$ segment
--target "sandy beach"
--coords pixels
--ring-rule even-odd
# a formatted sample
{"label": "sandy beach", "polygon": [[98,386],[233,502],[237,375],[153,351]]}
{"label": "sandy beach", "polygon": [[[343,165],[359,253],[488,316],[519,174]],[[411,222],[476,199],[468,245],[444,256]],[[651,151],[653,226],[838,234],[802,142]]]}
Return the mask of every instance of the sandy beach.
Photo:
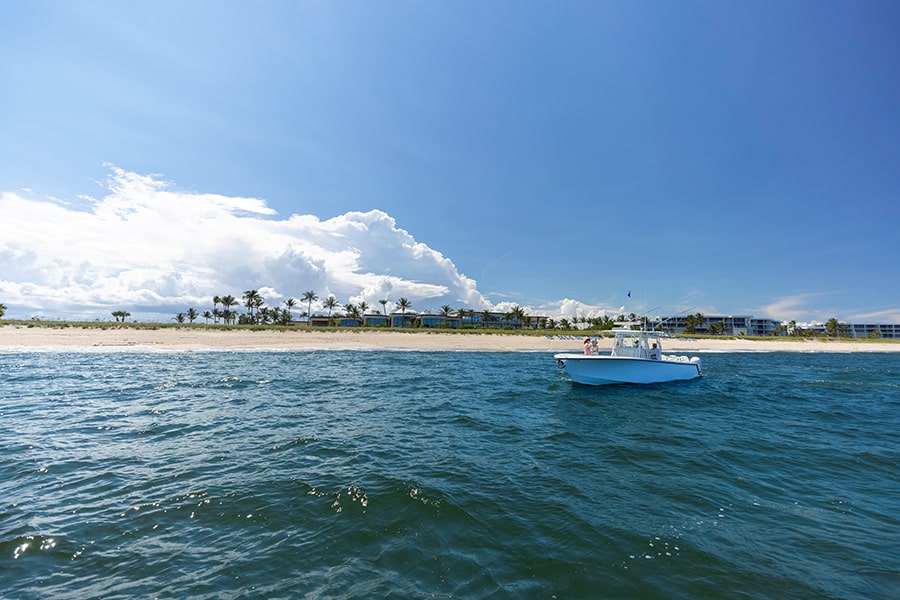
{"label": "sandy beach", "polygon": [[[282,331],[266,330],[261,331],[224,329],[109,327],[62,327],[8,325],[0,327],[0,349],[152,348],[180,350],[225,349],[395,349],[495,351],[581,351],[580,339],[561,339],[557,337],[523,335],[371,330],[349,331],[313,331],[302,329]],[[753,351],[832,352],[900,352],[900,343],[880,342],[800,340],[796,341],[764,341],[737,339],[674,339],[665,340],[665,353]],[[599,347],[609,349],[610,340],[603,339]]]}

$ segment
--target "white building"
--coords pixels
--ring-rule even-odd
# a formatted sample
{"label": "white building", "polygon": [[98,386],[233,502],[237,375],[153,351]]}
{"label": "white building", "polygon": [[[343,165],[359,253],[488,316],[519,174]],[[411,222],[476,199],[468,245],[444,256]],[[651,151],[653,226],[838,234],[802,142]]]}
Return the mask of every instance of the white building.
{"label": "white building", "polygon": [[[723,335],[736,336],[771,336],[776,334],[776,328],[783,323],[770,319],[760,319],[747,315],[704,315],[702,323],[694,327],[694,332],[700,334],[710,333],[710,326],[714,324],[721,324]],[[653,324],[664,330],[674,334],[685,333],[689,316],[677,316],[675,317],[660,317],[659,321]]]}
{"label": "white building", "polygon": [[[703,315],[703,323],[694,327],[694,332],[698,334],[711,334],[710,325],[722,323],[721,334],[731,336],[769,336],[776,335],[779,327],[788,323],[771,319],[760,319],[745,315]],[[853,338],[862,338],[879,337],[885,339],[900,339],[900,324],[855,324],[841,323],[847,335]],[[675,317],[661,317],[650,324],[674,334],[684,333],[687,323],[688,316],[679,316]],[[796,324],[801,329],[825,333],[825,325],[820,323],[805,324]]]}

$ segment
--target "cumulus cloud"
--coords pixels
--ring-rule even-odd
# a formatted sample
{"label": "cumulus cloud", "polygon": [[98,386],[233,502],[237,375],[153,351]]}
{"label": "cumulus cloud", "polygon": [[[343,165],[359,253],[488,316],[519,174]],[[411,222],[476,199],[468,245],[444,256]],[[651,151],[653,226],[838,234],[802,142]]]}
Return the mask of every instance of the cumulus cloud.
{"label": "cumulus cloud", "polygon": [[458,272],[453,262],[397,226],[395,220],[383,211],[351,212],[324,221],[312,215],[279,216],[261,199],[181,191],[158,176],[135,174],[112,166],[100,197],[82,197],[78,203],[49,198],[35,199],[26,191],[0,193],[0,300],[8,306],[7,316],[62,318],[108,318],[111,310],[129,310],[134,318],[168,318],[192,305],[200,310],[211,308],[213,295],[241,296],[244,290],[258,289],[271,307],[313,289],[322,300],[333,294],[340,303],[365,301],[375,307],[380,299],[408,298],[415,309],[438,308],[444,304],[481,310],[492,307],[477,289],[475,281]]}
{"label": "cumulus cloud", "polygon": [[624,314],[625,310],[624,306],[618,308],[587,304],[574,299],[566,298],[560,301],[556,311],[560,317],[570,320],[585,318],[612,317]]}

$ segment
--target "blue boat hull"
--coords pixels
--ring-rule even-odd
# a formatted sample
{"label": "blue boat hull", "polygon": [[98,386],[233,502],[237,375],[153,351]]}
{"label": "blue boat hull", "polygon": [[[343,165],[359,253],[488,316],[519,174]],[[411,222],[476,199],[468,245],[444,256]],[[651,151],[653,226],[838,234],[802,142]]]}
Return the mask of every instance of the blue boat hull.
{"label": "blue boat hull", "polygon": [[693,379],[701,376],[700,358],[670,357],[658,360],[630,357],[608,356],[591,356],[575,354],[556,354],[557,365],[566,371],[572,381],[580,384],[593,386],[632,383],[630,384],[649,384]]}

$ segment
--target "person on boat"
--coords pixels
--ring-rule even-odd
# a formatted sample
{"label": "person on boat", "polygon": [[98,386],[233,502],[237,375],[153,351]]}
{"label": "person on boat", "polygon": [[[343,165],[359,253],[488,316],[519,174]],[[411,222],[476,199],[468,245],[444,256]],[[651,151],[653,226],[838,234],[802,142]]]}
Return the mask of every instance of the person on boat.
{"label": "person on boat", "polygon": [[657,343],[653,343],[651,348],[649,352],[649,358],[653,360],[660,360],[661,356],[660,350],[658,347]]}
{"label": "person on boat", "polygon": [[585,355],[590,355],[591,353],[591,345],[590,338],[585,337],[583,344],[583,350]]}
{"label": "person on boat", "polygon": [[595,338],[591,340],[590,347],[590,354],[593,355],[598,355],[599,351],[598,340]]}

